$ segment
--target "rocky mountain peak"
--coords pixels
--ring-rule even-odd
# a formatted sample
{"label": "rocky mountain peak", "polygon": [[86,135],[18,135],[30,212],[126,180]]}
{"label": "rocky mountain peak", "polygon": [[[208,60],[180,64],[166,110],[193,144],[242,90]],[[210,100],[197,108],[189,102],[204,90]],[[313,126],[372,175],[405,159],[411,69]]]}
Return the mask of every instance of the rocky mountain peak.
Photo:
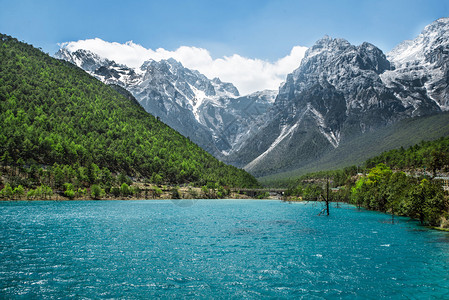
{"label": "rocky mountain peak", "polygon": [[[292,168],[292,164],[299,166],[315,161],[320,155],[336,148],[359,135],[374,131],[408,117],[433,114],[441,112],[441,100],[449,99],[448,90],[448,71],[441,72],[449,62],[446,45],[449,40],[447,27],[448,19],[443,19],[427,27],[417,40],[406,42],[395,50],[395,57],[410,57],[409,53],[423,52],[421,56],[414,60],[412,68],[406,68],[394,62],[396,70],[385,54],[373,44],[365,42],[357,46],[350,44],[346,39],[336,39],[325,36],[308,49],[299,67],[289,75],[280,88],[269,120],[259,132],[242,146],[238,158],[233,159],[243,161],[246,169],[260,175],[273,170],[267,166],[277,166],[278,170]],[[404,70],[401,74],[398,65]],[[440,76],[445,72],[446,77]]]}
{"label": "rocky mountain peak", "polygon": [[374,70],[378,74],[380,74],[387,70],[391,70],[391,65],[386,56],[379,48],[370,43],[365,42],[357,47],[360,54],[359,58],[360,68],[366,70]]}
{"label": "rocky mountain peak", "polygon": [[[211,80],[199,72],[185,67],[179,62],[172,58],[158,61],[151,59],[146,61],[138,68],[134,69],[114,62],[89,51],[81,49],[73,52],[65,48],[61,48],[55,56],[75,64],[105,83],[122,87],[130,91],[144,108],[170,126],[177,130],[208,151],[218,156],[231,151],[235,144],[244,139],[254,119],[250,116],[257,114],[262,114],[273,104],[272,97],[260,95],[256,96],[240,97],[238,89],[231,83],[223,82],[218,77]],[[256,109],[249,109],[252,105]]]}
{"label": "rocky mountain peak", "polygon": [[333,38],[327,35],[325,35],[325,36],[317,41],[309,50],[312,52],[314,52],[318,50],[329,50],[333,51],[344,50],[352,45],[345,39],[341,38]]}
{"label": "rocky mountain peak", "polygon": [[83,49],[79,49],[73,52],[70,51],[66,48],[61,48],[54,56],[57,58],[65,60],[70,62],[82,68],[87,71],[91,72],[95,71],[98,67],[112,65],[116,64],[115,62],[102,57],[88,50]]}
{"label": "rocky mountain peak", "polygon": [[392,63],[395,69],[382,74],[382,79],[387,86],[393,88],[398,96],[405,102],[410,103],[416,107],[417,100],[424,102],[429,102],[428,100],[435,104],[442,110],[449,110],[449,18],[441,18],[428,25],[424,29],[415,39],[404,41],[388,53],[387,57]]}
{"label": "rocky mountain peak", "polygon": [[355,97],[355,92],[363,87],[371,87],[372,90],[381,89],[379,85],[380,80],[379,75],[385,71],[390,69],[390,64],[386,57],[380,49],[369,43],[364,43],[359,46],[352,45],[347,41],[343,39],[333,39],[327,36],[320,40],[311,48],[306,53],[299,68],[287,76],[287,80],[280,88],[276,102],[283,103],[288,99],[292,99],[304,91],[318,84],[325,86],[329,84],[346,95],[348,107],[355,104],[359,106],[368,99],[359,96]]}
{"label": "rocky mountain peak", "polygon": [[80,66],[104,82],[117,84],[128,89],[145,109],[213,154],[240,167],[244,166],[255,174],[262,175],[314,163],[325,153],[330,153],[355,138],[410,117],[436,114],[449,109],[449,18],[442,18],[425,27],[421,34],[413,40],[403,42],[386,55],[373,44],[366,42],[359,45],[353,45],[345,39],[324,36],[308,49],[298,68],[288,75],[278,92],[264,91],[240,97],[236,87],[217,78],[211,80],[197,71],[186,68],[180,63],[172,59],[158,61],[148,60],[137,70],[116,64],[87,52],[67,53],[61,48],[60,56]]}
{"label": "rocky mountain peak", "polygon": [[441,18],[426,26],[420,34],[414,40],[407,40],[401,43],[388,53],[388,57],[394,64],[398,68],[410,66],[419,64],[424,61],[431,63],[433,59],[432,54],[433,53],[443,48],[447,50],[449,42],[449,18]]}
{"label": "rocky mountain peak", "polygon": [[[292,73],[294,77],[299,77],[305,73],[315,73],[316,75],[334,73],[343,68],[350,72],[359,72],[359,70],[368,70],[373,71],[379,74],[390,68],[390,64],[383,52],[375,46],[366,42],[359,46],[354,46],[344,39],[334,39],[327,36],[317,41],[315,45],[308,49],[299,68]],[[348,68],[350,66],[351,71]]]}

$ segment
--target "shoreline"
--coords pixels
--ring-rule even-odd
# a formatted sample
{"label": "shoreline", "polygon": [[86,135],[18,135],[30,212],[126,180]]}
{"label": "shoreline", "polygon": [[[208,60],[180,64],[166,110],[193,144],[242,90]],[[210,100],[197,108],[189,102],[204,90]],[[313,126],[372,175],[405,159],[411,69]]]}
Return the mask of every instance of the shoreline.
{"label": "shoreline", "polygon": [[0,199],[0,201],[11,202],[19,202],[58,201],[121,201],[139,201],[168,200],[173,200],[177,201],[186,200],[271,200],[288,201],[275,197],[271,197],[259,199],[245,195],[239,194],[233,194],[229,196],[222,198],[208,198],[188,197],[184,197],[176,199],[169,197],[157,197],[153,198],[137,197],[134,196],[130,197],[103,197],[99,199],[94,199],[91,197],[80,197],[71,199],[55,194],[57,195],[53,195],[47,199],[28,199],[25,197],[17,199]]}
{"label": "shoreline", "polygon": [[[228,189],[228,193],[222,195],[217,191],[211,190],[203,191],[200,187],[184,186],[180,187],[149,185],[139,182],[135,182],[130,186],[138,189],[137,191],[127,195],[114,195],[110,193],[104,193],[96,197],[94,197],[90,188],[85,188],[83,193],[74,195],[72,198],[65,196],[63,191],[59,190],[53,190],[51,194],[34,196],[27,196],[29,189],[25,190],[20,194],[5,196],[0,196],[0,201],[83,201],[116,200],[171,200],[194,199],[208,199],[212,200],[217,199],[261,199],[258,197],[271,200],[298,201],[294,196],[287,199],[279,195],[274,196],[266,195],[252,195],[238,189],[232,190]],[[159,192],[154,191],[159,190]]]}

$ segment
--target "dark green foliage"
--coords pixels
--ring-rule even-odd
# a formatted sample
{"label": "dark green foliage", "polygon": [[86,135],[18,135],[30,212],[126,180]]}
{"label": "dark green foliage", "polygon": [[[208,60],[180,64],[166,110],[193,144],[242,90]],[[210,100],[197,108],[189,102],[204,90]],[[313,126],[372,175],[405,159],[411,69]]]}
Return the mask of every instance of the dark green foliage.
{"label": "dark green foliage", "polygon": [[230,194],[230,189],[226,189],[222,186],[219,184],[215,182],[208,182],[206,185],[201,187],[201,191],[202,197],[210,199],[224,198]]}
{"label": "dark green foliage", "polygon": [[173,187],[171,190],[171,198],[174,199],[181,199],[181,196],[178,188],[177,187]]}
{"label": "dark green foliage", "polygon": [[406,150],[402,148],[386,152],[377,157],[367,160],[365,165],[371,168],[367,171],[357,167],[349,167],[342,170],[317,172],[305,175],[296,180],[291,182],[287,195],[300,196],[305,200],[315,200],[324,193],[323,187],[328,178],[333,187],[340,187],[337,192],[331,194],[333,200],[348,201],[359,207],[390,213],[394,215],[408,216],[417,219],[423,224],[435,226],[441,226],[443,220],[447,219],[449,206],[447,193],[443,190],[442,183],[436,180],[419,178],[398,170],[403,168],[410,174],[415,174],[417,169],[423,170],[427,164],[434,174],[438,171],[446,170],[448,166],[449,138],[443,138],[430,142],[422,142]]}
{"label": "dark green foliage", "polygon": [[[40,178],[40,182],[61,189],[64,183],[69,182],[78,187],[100,184],[109,189],[113,184],[113,173],[122,173],[124,177],[152,178],[159,183],[183,183],[192,182],[202,186],[209,181],[232,187],[253,187],[259,185],[253,177],[244,171],[222,163],[178,133],[149,114],[137,103],[97,80],[72,64],[54,59],[29,45],[5,35],[0,35],[0,128],[0,162],[3,167],[10,166],[7,170],[12,173],[33,165],[29,178],[35,182],[30,185],[40,184],[36,178]],[[37,171],[39,165],[45,166],[41,172]]]}
{"label": "dark green foliage", "polygon": [[75,192],[72,190],[66,190],[64,193],[64,195],[70,199],[73,199],[75,196]]}
{"label": "dark green foliage", "polygon": [[132,184],[132,180],[127,176],[123,173],[120,173],[117,179],[118,179],[118,182],[121,186],[124,183],[128,184],[126,185],[130,185]]}
{"label": "dark green foliage", "polygon": [[352,189],[351,198],[352,203],[369,209],[387,212],[394,214],[412,217],[419,220],[423,224],[428,224],[434,226],[440,225],[441,217],[446,215],[449,207],[447,202],[447,198],[440,183],[425,179],[419,180],[418,178],[407,176],[402,172],[393,173],[392,170],[383,164],[379,164],[370,170],[369,174],[365,177],[360,178]]}
{"label": "dark green foliage", "polygon": [[123,183],[120,188],[120,193],[121,195],[126,197],[132,195],[133,193],[132,189],[127,183]]}
{"label": "dark green foliage", "polygon": [[[288,189],[286,193],[287,196],[299,196],[306,200],[317,200],[324,192],[324,187],[329,179],[331,189],[332,188],[341,187],[352,184],[354,180],[354,176],[358,174],[358,167],[352,166],[340,170],[324,171],[307,174],[289,182]],[[348,197],[344,196],[342,190],[337,196],[338,200],[344,200]],[[280,182],[279,187],[284,187],[285,182]]]}
{"label": "dark green foliage", "polygon": [[13,190],[9,183],[6,183],[3,189],[1,190],[0,191],[0,196],[6,198],[12,198],[13,194]]}
{"label": "dark green foliage", "polygon": [[75,197],[75,193],[73,189],[73,184],[69,183],[65,183],[64,186],[65,189],[64,196],[68,197],[69,199],[73,199]]}
{"label": "dark green foliage", "polygon": [[95,184],[91,186],[91,197],[96,200],[98,200],[105,195],[105,192],[99,185]]}
{"label": "dark green foliage", "polygon": [[44,184],[43,184],[39,186],[34,190],[29,190],[27,196],[28,197],[29,197],[32,199],[40,200],[44,200],[48,199],[52,196],[53,192],[53,190],[48,186]]}
{"label": "dark green foliage", "polygon": [[363,206],[369,209],[381,211],[386,211],[388,206],[387,192],[388,192],[390,178],[393,173],[390,168],[386,167],[384,164],[380,164],[371,170],[368,175],[360,178],[352,189],[352,202],[358,206]]}
{"label": "dark green foliage", "polygon": [[394,169],[415,169],[419,168],[421,169],[426,168],[434,174],[438,171],[447,169],[449,164],[449,137],[443,137],[435,141],[423,141],[416,145],[409,147],[406,151],[403,147],[385,152],[378,156],[367,160],[366,165],[369,169],[380,163],[384,163]]}
{"label": "dark green foliage", "polygon": [[116,197],[120,196],[120,188],[118,187],[113,187],[110,189],[110,193],[114,196]]}
{"label": "dark green foliage", "polygon": [[25,191],[22,185],[18,185],[13,191],[13,197],[18,198],[20,199],[25,193]]}
{"label": "dark green foliage", "polygon": [[153,191],[153,195],[156,197],[158,197],[162,195],[162,191],[159,187],[155,186],[157,187],[154,187]]}
{"label": "dark green foliage", "polygon": [[424,179],[410,189],[408,196],[409,201],[408,206],[408,215],[412,217],[420,220],[421,224],[439,225],[440,218],[443,214],[447,214],[448,204],[445,200],[444,194],[440,184]]}

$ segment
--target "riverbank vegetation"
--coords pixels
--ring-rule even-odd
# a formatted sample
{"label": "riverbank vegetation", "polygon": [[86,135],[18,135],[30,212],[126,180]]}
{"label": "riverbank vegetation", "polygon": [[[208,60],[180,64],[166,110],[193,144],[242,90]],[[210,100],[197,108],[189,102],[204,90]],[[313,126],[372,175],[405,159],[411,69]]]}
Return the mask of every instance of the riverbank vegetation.
{"label": "riverbank vegetation", "polygon": [[72,199],[88,196],[96,199],[119,194],[123,197],[140,193],[137,182],[161,186],[189,185],[199,187],[213,184],[225,188],[258,186],[256,179],[243,170],[224,164],[180,134],[148,113],[134,100],[124,96],[113,88],[102,83],[74,65],[53,58],[29,45],[8,36],[0,34],[0,133],[0,188],[3,198],[22,198],[30,194],[30,198],[48,198],[51,193],[57,193]]}
{"label": "riverbank vegetation", "polygon": [[333,201],[344,201],[370,210],[374,210],[400,216],[407,216],[418,220],[423,224],[444,228],[449,228],[449,195],[445,188],[444,176],[448,176],[449,164],[449,137],[444,137],[438,140],[430,142],[424,142],[406,149],[391,150],[371,159],[367,160],[364,166],[358,167],[354,166],[339,170],[313,173],[300,177],[287,191],[287,196],[300,197],[304,200],[318,201],[325,192],[326,182],[331,182],[331,194]]}

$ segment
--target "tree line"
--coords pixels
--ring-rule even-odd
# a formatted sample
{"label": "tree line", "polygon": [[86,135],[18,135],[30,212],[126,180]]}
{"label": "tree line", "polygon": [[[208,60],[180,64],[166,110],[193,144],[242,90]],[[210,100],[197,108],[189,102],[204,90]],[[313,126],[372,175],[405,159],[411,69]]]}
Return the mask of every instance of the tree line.
{"label": "tree line", "polygon": [[[325,181],[330,180],[333,187],[332,197],[334,201],[344,201],[368,209],[392,214],[390,215],[407,216],[418,220],[423,224],[434,226],[449,227],[449,193],[444,190],[442,181],[434,176],[441,172],[446,173],[449,167],[449,137],[443,137],[434,141],[422,142],[407,149],[401,148],[385,152],[376,157],[367,160],[363,166],[354,166],[339,170],[318,172],[305,175],[298,179],[287,191],[287,195],[300,197],[304,200],[318,201],[324,193]],[[427,168],[431,172],[424,172]]]}

